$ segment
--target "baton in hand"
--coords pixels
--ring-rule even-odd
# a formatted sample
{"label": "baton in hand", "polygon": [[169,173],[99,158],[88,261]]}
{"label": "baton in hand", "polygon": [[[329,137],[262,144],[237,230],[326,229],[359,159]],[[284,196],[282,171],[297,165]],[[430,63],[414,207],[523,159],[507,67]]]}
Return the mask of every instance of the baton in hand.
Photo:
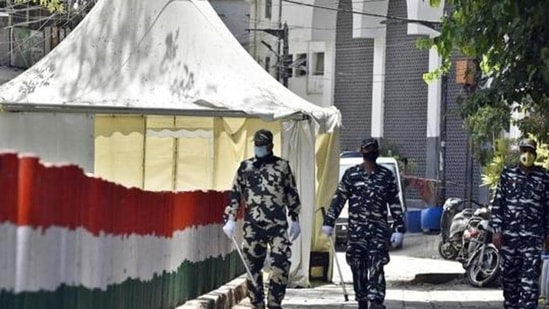
{"label": "baton in hand", "polygon": [[252,274],[245,260],[238,243],[233,235],[231,238],[235,246],[243,264],[244,264],[245,268],[249,278],[251,281],[254,287],[259,288],[259,287]]}
{"label": "baton in hand", "polygon": [[[345,301],[348,301],[348,294],[346,290],[345,284],[340,266],[335,248],[334,242],[332,238],[332,235],[328,235],[328,237],[330,241],[330,245],[332,253],[334,256],[336,265],[339,275],[340,279],[340,283],[342,287],[344,295]],[[320,207],[324,219],[326,215],[324,207]]]}

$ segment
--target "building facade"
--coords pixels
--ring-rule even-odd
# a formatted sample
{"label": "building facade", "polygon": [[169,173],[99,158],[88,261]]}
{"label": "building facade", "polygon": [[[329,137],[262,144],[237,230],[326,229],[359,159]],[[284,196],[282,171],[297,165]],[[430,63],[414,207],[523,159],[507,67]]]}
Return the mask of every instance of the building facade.
{"label": "building facade", "polygon": [[[360,140],[367,135],[380,139],[383,150],[409,162],[407,173],[424,179],[439,180],[445,178],[446,195],[472,199],[486,202],[486,194],[480,187],[480,167],[475,164],[467,166],[470,161],[468,137],[459,114],[458,96],[462,94],[462,86],[456,83],[454,70],[447,75],[447,86],[443,87],[441,79],[426,83],[422,75],[440,66],[441,59],[436,50],[421,50],[416,47],[416,41],[420,38],[438,35],[434,28],[405,20],[439,21],[443,13],[443,8],[431,8],[425,0],[338,1],[316,0],[251,0],[250,27],[257,29],[282,29],[286,23],[288,30],[287,38],[274,36],[265,31],[253,31],[250,40],[250,54],[270,72],[281,81],[280,67],[288,72],[288,87],[307,100],[322,106],[336,105],[343,115],[343,126],[341,132],[341,150],[355,150]],[[279,59],[284,56],[283,51],[284,39],[288,39],[288,60],[286,65]],[[420,199],[419,190],[409,188],[407,194],[412,199]],[[440,138],[445,123],[446,140]],[[445,146],[445,155],[441,155],[441,141]]]}

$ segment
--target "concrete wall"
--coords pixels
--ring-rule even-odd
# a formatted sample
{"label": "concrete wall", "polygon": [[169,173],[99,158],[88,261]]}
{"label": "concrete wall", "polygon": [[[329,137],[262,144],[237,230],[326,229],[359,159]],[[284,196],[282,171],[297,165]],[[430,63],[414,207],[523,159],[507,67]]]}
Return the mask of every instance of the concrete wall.
{"label": "concrete wall", "polygon": [[[427,127],[427,85],[421,76],[428,71],[429,56],[427,51],[420,51],[414,46],[418,36],[407,34],[407,25],[399,23],[388,23],[387,28],[386,71],[385,103],[384,144],[391,147],[402,157],[407,157],[414,166],[413,175],[425,178],[427,141],[426,137]],[[406,16],[406,1],[389,1],[388,14],[394,16]],[[408,189],[408,196],[417,197],[417,191]],[[431,160],[430,164],[437,164]]]}
{"label": "concrete wall", "polygon": [[14,150],[20,153],[32,153],[37,155],[42,161],[56,163],[73,163],[78,165],[86,171],[92,173],[94,169],[94,117],[90,115],[80,114],[27,113],[0,113],[0,150]]}
{"label": "concrete wall", "polygon": [[352,0],[340,0],[337,20],[336,47],[334,105],[341,110],[343,121],[343,127],[341,131],[341,150],[355,150],[359,145],[360,140],[371,133],[372,84],[373,52],[374,40],[365,38],[353,38],[353,23],[352,14],[348,11],[352,9]]}

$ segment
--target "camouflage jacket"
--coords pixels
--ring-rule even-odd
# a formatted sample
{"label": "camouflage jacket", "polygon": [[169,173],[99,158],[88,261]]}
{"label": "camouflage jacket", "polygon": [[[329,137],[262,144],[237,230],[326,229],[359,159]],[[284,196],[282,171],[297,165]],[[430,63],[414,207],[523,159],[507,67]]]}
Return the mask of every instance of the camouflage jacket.
{"label": "camouflage jacket", "polygon": [[495,232],[501,232],[513,236],[532,236],[541,237],[544,235],[549,235],[549,177],[547,171],[540,167],[534,166],[527,175],[519,166],[515,165],[506,168],[502,171],[491,210],[491,224]]}
{"label": "camouflage jacket", "polygon": [[[361,163],[346,170],[340,182],[337,190],[333,198],[329,209],[324,220],[324,225],[334,226],[336,221],[347,201],[349,201],[348,210],[349,214],[348,223],[350,242],[355,238],[359,239],[362,237],[389,237],[391,232],[405,232],[405,226],[403,220],[403,215],[398,196],[398,191],[394,175],[389,169],[378,164],[372,174],[367,173]],[[394,221],[392,228],[388,225],[388,208]]]}
{"label": "camouflage jacket", "polygon": [[259,159],[254,157],[243,161],[238,168],[233,184],[232,190],[229,203],[225,210],[225,217],[230,217],[235,218],[241,201],[244,200],[245,212],[245,221],[253,222],[260,226],[272,226],[278,224],[287,225],[287,216],[291,216],[292,220],[297,221],[301,206],[295,180],[288,161],[273,155],[271,155],[266,158]]}

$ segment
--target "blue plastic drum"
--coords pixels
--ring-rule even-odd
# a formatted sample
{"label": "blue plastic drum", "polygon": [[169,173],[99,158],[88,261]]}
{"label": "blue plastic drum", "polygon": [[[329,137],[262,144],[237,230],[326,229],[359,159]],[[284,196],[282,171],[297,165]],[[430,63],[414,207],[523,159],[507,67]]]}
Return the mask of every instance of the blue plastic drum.
{"label": "blue plastic drum", "polygon": [[408,234],[409,233],[418,233],[422,232],[421,225],[421,210],[419,209],[414,209],[408,208],[408,209],[405,214],[405,222]]}
{"label": "blue plastic drum", "polygon": [[421,229],[425,232],[440,232],[440,222],[443,208],[435,206],[436,207],[431,207],[421,210]]}

